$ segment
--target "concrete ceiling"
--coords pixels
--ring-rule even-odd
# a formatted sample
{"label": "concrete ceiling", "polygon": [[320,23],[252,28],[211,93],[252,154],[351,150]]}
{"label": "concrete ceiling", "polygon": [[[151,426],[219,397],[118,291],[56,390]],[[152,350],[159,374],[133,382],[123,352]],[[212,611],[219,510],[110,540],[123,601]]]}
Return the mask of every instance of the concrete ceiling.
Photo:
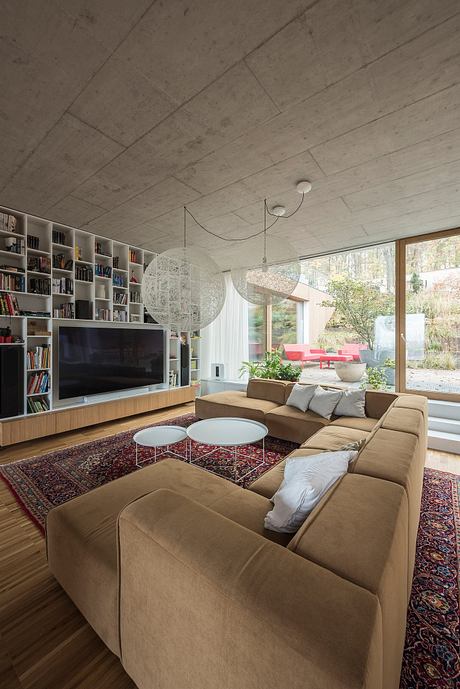
{"label": "concrete ceiling", "polygon": [[[314,186],[298,215],[277,223],[272,232],[289,239],[301,255],[460,226],[460,6],[458,0],[183,0],[0,0],[0,204],[159,251],[179,244],[182,236],[182,207],[185,203],[197,218],[211,230],[232,238],[250,235],[261,226],[262,198],[294,208],[300,198],[294,190],[295,182],[306,177]],[[189,242],[207,249],[225,268],[242,248],[213,238],[191,223]]]}

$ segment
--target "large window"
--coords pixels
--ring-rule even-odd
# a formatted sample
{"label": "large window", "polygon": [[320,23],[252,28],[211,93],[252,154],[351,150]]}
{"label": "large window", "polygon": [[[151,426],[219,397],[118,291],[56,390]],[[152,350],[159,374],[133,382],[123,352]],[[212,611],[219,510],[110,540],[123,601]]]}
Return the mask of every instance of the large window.
{"label": "large window", "polygon": [[408,240],[403,243],[405,276],[402,276],[402,287],[405,292],[405,313],[402,320],[403,338],[402,353],[405,349],[405,365],[402,369],[402,388],[408,391],[418,391],[441,394],[456,395],[460,394],[460,234],[431,239]]}
{"label": "large window", "polygon": [[282,349],[283,344],[288,344],[297,343],[299,339],[298,316],[301,304],[293,300],[288,299],[279,304],[272,306],[271,313],[272,324],[271,333],[271,345],[272,349]]}
{"label": "large window", "polygon": [[262,306],[251,304],[249,304],[248,313],[248,328],[249,350],[249,361],[257,361],[262,359],[266,348],[266,309]]}

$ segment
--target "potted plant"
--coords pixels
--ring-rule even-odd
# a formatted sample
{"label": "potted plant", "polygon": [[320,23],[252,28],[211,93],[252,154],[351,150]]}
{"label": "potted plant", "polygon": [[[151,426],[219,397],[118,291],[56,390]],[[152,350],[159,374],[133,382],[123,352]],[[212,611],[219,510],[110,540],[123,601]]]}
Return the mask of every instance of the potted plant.
{"label": "potted plant", "polygon": [[383,390],[387,388],[387,380],[385,372],[382,368],[373,367],[367,369],[365,379],[362,384],[360,388],[366,389],[379,390]]}
{"label": "potted plant", "polygon": [[389,357],[384,360],[384,370],[386,377],[388,385],[393,386],[395,385],[395,360]]}
{"label": "potted plant", "polygon": [[291,381],[295,382],[299,379],[301,372],[300,367],[289,363],[283,364],[281,355],[279,351],[272,352],[265,352],[264,359],[256,362],[246,361],[242,362],[240,369],[240,377],[247,373],[250,378],[256,377],[260,378],[280,380]]}

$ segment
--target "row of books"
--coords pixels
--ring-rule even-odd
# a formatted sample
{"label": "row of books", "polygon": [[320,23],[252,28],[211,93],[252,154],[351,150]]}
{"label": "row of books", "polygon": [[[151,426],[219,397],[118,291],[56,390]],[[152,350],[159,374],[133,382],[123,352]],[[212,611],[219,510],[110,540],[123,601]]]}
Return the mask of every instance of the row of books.
{"label": "row of books", "polygon": [[96,276],[105,277],[106,277],[110,278],[112,274],[112,270],[111,266],[106,266],[102,264],[96,264],[95,267],[95,272]]}
{"label": "row of books", "polygon": [[108,256],[106,257],[111,257],[111,255],[109,251],[105,248],[101,242],[97,241],[95,241],[95,253],[101,255]]}
{"label": "row of books", "polygon": [[113,300],[114,304],[126,305],[128,302],[128,295],[126,292],[122,293],[113,293]]}
{"label": "row of books", "polygon": [[131,249],[129,249],[129,261],[132,263],[140,263],[137,252],[135,250]]}
{"label": "row of books", "polygon": [[70,278],[65,277],[61,278],[52,278],[52,290],[53,294],[66,294],[73,295],[73,280]]}
{"label": "row of books", "polygon": [[137,290],[131,290],[130,293],[130,302],[133,303],[141,303],[141,293]]}
{"label": "row of books", "polygon": [[58,318],[71,319],[75,317],[74,308],[74,304],[70,303],[64,303],[66,304],[61,304],[57,306],[53,307],[53,318]]}
{"label": "row of books", "polygon": [[66,244],[66,236],[64,232],[57,230],[53,229],[52,234],[52,242],[55,243],[62,244]]}
{"label": "row of books", "polygon": [[40,238],[36,236],[31,235],[27,235],[27,246],[32,249],[39,250]]}
{"label": "row of books", "polygon": [[46,368],[50,368],[50,349],[49,345],[41,345],[27,351],[27,368],[30,370],[35,369]]}
{"label": "row of books", "polygon": [[68,258],[64,254],[60,253],[61,254],[53,254],[53,268],[58,269],[65,270],[69,270],[69,271],[73,269],[73,260]]}
{"label": "row of books", "polygon": [[116,322],[128,322],[128,315],[127,311],[117,310],[114,309],[113,316],[113,321]]}
{"label": "row of books", "polygon": [[24,248],[25,246],[23,237],[3,237],[0,245],[0,249],[4,251],[8,252],[12,254],[24,254]]}
{"label": "row of books", "polygon": [[7,316],[15,316],[19,315],[19,307],[17,299],[15,295],[9,294],[5,292],[0,292],[0,315]]}
{"label": "row of books", "polygon": [[25,276],[20,274],[16,275],[7,274],[0,272],[0,290],[8,290],[12,291],[25,292]]}
{"label": "row of books", "polygon": [[100,308],[96,308],[96,320],[106,321],[110,321],[111,319],[111,311],[108,309]]}
{"label": "row of books", "polygon": [[0,230],[12,232],[17,232],[17,218],[10,214],[4,213],[0,213]]}
{"label": "row of books", "polygon": [[82,281],[93,282],[93,271],[92,267],[88,266],[75,266],[75,278]]}
{"label": "row of books", "polygon": [[27,260],[27,270],[49,274],[51,271],[51,262],[49,257],[35,256],[29,256]]}
{"label": "row of books", "polygon": [[29,376],[27,388],[27,394],[30,395],[40,393],[47,393],[49,390],[49,383],[50,377],[48,371],[41,371],[40,373],[31,375]]}
{"label": "row of books", "polygon": [[113,285],[116,286],[121,287],[125,287],[127,286],[127,282],[125,277],[120,275],[115,275],[114,273],[113,278]]}
{"label": "row of books", "polygon": [[30,398],[30,396],[27,400],[27,409],[28,413],[38,413],[50,410],[49,401],[45,398]]}
{"label": "row of books", "polygon": [[29,278],[28,292],[35,294],[47,295],[51,294],[51,282],[49,278]]}

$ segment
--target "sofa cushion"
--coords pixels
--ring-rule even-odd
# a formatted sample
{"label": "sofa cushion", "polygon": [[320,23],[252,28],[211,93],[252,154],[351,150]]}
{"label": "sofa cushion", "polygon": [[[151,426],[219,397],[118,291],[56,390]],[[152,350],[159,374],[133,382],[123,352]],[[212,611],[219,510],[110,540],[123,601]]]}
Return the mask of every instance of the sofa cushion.
{"label": "sofa cushion", "polygon": [[118,589],[116,524],[119,513],[128,504],[140,497],[161,488],[171,489],[210,508],[249,529],[283,544],[288,542],[289,536],[266,531],[263,526],[264,518],[271,505],[269,500],[251,491],[247,491],[224,479],[182,461],[174,459],[166,459],[91,491],[51,510],[47,520],[47,549],[49,566],[53,574],[101,638],[114,653],[119,654],[118,623]]}
{"label": "sofa cushion", "polygon": [[249,398],[244,391],[233,391],[229,390],[208,395],[196,398],[195,403],[195,411],[198,417],[202,419],[218,417],[240,417],[262,422],[264,422],[265,414],[270,411],[277,408],[277,404],[271,401],[257,398]]}
{"label": "sofa cushion", "polygon": [[264,423],[266,424],[269,430],[269,434],[275,437],[287,440],[301,444],[304,440],[312,435],[329,423],[329,421],[310,411],[302,412],[295,408],[285,405],[276,408],[270,411],[266,414]]}
{"label": "sofa cushion", "polygon": [[309,404],[309,409],[312,411],[329,420],[333,414],[334,410],[342,396],[343,392],[339,391],[326,390],[318,386],[312,399]]}
{"label": "sofa cushion", "polygon": [[419,519],[425,455],[426,451],[426,439],[421,439],[415,434],[396,431],[382,428],[378,428],[360,453],[351,470],[353,472],[383,479],[397,484],[404,488],[407,494],[409,509],[409,578],[408,582],[409,592],[415,560],[415,550]]}
{"label": "sofa cushion", "polygon": [[302,447],[315,448],[327,451],[333,451],[338,450],[344,445],[348,443],[358,441],[369,437],[369,432],[353,428],[331,424],[302,443]]}
{"label": "sofa cushion", "polygon": [[346,427],[358,430],[371,432],[380,420],[368,417],[363,418],[345,417],[340,417],[331,421],[331,426],[337,426]]}
{"label": "sofa cushion", "polygon": [[315,393],[317,386],[315,385],[305,385],[295,384],[291,389],[291,391],[286,401],[286,405],[296,408],[303,412],[307,411],[309,404]]}
{"label": "sofa cushion", "polygon": [[383,640],[383,687],[399,687],[399,675],[405,636],[405,626],[408,597],[406,586],[407,576],[407,542],[408,512],[407,497],[401,486],[369,477],[347,474],[323,499],[293,538],[288,548],[377,596],[382,610]]}
{"label": "sofa cushion", "polygon": [[344,390],[334,411],[334,416],[342,417],[365,418],[365,397],[366,393],[365,390],[358,390],[351,389],[347,390]]}
{"label": "sofa cushion", "polygon": [[337,452],[321,452],[315,455],[293,456],[286,459],[283,482],[272,498],[273,507],[265,517],[265,527],[276,532],[287,533],[295,533],[329,489],[348,471],[349,462],[357,457],[357,451],[339,451]]}
{"label": "sofa cushion", "polygon": [[386,429],[412,433],[419,436],[425,432],[425,420],[422,411],[417,409],[412,409],[397,407],[393,407],[385,416],[382,422],[381,427]]}
{"label": "sofa cushion", "polygon": [[270,401],[280,405],[285,404],[286,382],[267,379],[262,379],[254,378],[249,380],[247,388],[247,397]]}
{"label": "sofa cushion", "polygon": [[394,403],[398,396],[396,393],[391,393],[379,391],[366,390],[366,403],[365,408],[366,416],[378,419],[380,419],[393,403]]}
{"label": "sofa cushion", "polygon": [[311,455],[318,454],[318,449],[314,448],[298,448],[292,452],[285,458],[263,474],[251,484],[248,486],[249,490],[256,492],[265,497],[271,499],[276,491],[277,491],[284,477],[284,468],[286,460],[291,457]]}

